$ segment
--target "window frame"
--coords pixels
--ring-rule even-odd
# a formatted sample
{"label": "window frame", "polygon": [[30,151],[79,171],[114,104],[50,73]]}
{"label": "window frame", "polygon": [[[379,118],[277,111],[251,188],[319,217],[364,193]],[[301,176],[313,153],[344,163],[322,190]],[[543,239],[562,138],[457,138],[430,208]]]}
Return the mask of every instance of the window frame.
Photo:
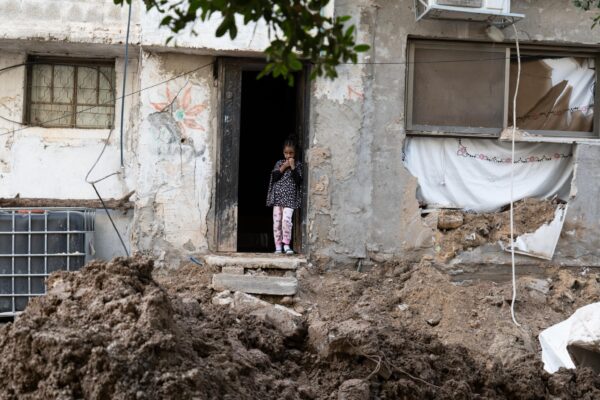
{"label": "window frame", "polygon": [[[24,100],[24,125],[35,127],[61,129],[111,129],[115,128],[116,106],[116,59],[112,58],[78,58],[51,56],[29,56],[27,60],[26,81],[26,94]],[[37,124],[31,120],[32,97],[33,67],[37,65],[66,66],[74,67],[73,92],[73,97],[74,101],[72,105],[71,121],[68,126],[62,125],[53,125]],[[113,102],[105,105],[100,103],[95,105],[79,104],[77,101],[77,79],[78,68],[83,67],[97,69],[100,67],[111,67],[113,72],[112,81],[112,92]],[[77,109],[78,105],[92,108],[97,107],[113,107],[113,114],[109,126],[105,127],[78,126],[76,121]]]}
{"label": "window frame", "polygon": [[[466,137],[481,138],[499,138],[503,130],[510,126],[508,116],[511,99],[509,99],[510,83],[510,74],[511,56],[516,54],[515,44],[508,43],[470,42],[417,39],[409,38],[407,48],[406,99],[405,103],[406,129],[407,135],[422,136]],[[452,49],[479,49],[485,52],[490,52],[494,49],[497,54],[499,48],[503,48],[506,54],[504,80],[503,125],[498,128],[487,128],[463,126],[423,125],[414,124],[412,120],[413,114],[414,92],[414,57],[416,48],[441,49],[445,50]],[[590,48],[549,46],[539,45],[520,45],[521,56],[525,55],[575,57],[593,58],[596,66],[596,74],[594,104],[600,104],[600,82],[598,69],[600,65],[600,54],[597,49]],[[593,126],[593,132],[544,130],[525,130],[529,133],[543,139],[545,137],[577,140],[578,139],[600,139],[600,113],[594,109]]]}

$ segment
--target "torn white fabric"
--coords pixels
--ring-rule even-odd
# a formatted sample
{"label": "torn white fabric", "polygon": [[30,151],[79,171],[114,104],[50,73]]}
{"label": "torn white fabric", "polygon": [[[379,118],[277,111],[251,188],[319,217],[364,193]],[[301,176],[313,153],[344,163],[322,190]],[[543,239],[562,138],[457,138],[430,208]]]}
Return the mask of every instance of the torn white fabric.
{"label": "torn white fabric", "polygon": [[544,369],[551,374],[557,371],[561,368],[575,369],[575,365],[571,359],[567,349],[567,339],[571,323],[568,319],[546,329],[539,334],[539,339],[542,351],[542,360],[544,364]]}
{"label": "torn white fabric", "polygon": [[552,85],[555,86],[564,81],[567,81],[567,87],[572,91],[569,100],[569,109],[579,109],[586,115],[593,113],[594,95],[595,78],[596,74],[595,71],[594,59],[566,57],[565,58],[549,59],[544,59],[543,62],[547,64],[551,69],[551,75]]}
{"label": "torn white fabric", "polygon": [[[517,102],[517,127],[527,131],[544,130],[593,132],[594,93],[596,72],[593,58],[562,57],[558,58],[523,60],[522,65],[523,76],[519,86],[519,96]],[[517,63],[513,61],[511,67],[510,98],[512,98],[516,85],[515,72]],[[512,125],[512,105],[509,105],[508,125]]]}
{"label": "torn white fabric", "polygon": [[[565,220],[568,204],[559,204],[556,209],[554,219],[549,223],[543,225],[533,232],[523,234],[515,239],[514,244],[515,252],[518,253],[544,259],[552,260],[562,229]],[[504,250],[510,251],[510,247]]]}
{"label": "torn white fabric", "polygon": [[[408,169],[418,180],[419,188],[417,192],[418,200],[429,207],[456,208],[481,212],[488,212],[497,210],[510,202],[510,179],[511,145],[494,139],[469,139],[422,137],[410,137],[405,144],[405,164]],[[543,198],[550,198],[556,195],[563,200],[568,200],[573,172],[572,144],[542,143],[516,143],[515,148],[514,201],[528,197]]]}
{"label": "torn white fabric", "polygon": [[597,371],[600,365],[600,303],[593,303],[580,308],[568,319],[546,329],[538,335],[542,350],[542,360],[546,371],[554,373],[560,368],[575,368],[576,366],[589,367]]}

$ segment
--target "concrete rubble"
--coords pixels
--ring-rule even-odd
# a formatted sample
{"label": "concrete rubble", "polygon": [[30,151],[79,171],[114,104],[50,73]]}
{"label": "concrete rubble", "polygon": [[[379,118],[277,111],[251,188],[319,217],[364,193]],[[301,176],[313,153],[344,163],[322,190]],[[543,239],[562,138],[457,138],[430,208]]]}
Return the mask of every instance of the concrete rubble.
{"label": "concrete rubble", "polygon": [[233,293],[229,291],[222,291],[214,296],[212,302],[217,305],[230,306],[233,311],[239,314],[255,316],[260,320],[271,324],[288,339],[301,337],[306,327],[303,315],[287,307],[277,304],[274,305],[268,302],[251,295],[237,291]]}

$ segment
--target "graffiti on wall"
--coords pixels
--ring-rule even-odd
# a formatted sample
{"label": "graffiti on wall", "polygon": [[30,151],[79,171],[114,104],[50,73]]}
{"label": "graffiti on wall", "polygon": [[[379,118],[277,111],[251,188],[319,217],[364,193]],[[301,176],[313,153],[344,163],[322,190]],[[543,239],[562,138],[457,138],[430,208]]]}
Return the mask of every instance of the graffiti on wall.
{"label": "graffiti on wall", "polygon": [[150,102],[151,107],[156,111],[161,112],[166,112],[170,113],[177,124],[182,134],[186,134],[189,129],[196,130],[205,131],[205,128],[200,121],[201,116],[207,108],[208,105],[206,101],[202,102],[194,102],[194,90],[195,86],[188,81],[178,89],[174,90],[170,83],[166,84],[164,91],[160,91],[156,94],[162,98],[158,101],[154,102]]}

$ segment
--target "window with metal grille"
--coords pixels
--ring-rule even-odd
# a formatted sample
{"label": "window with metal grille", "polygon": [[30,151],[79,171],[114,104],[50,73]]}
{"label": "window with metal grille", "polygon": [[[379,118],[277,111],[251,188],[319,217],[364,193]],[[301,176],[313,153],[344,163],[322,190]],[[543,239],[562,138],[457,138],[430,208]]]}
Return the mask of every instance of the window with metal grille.
{"label": "window with metal grille", "polygon": [[28,68],[28,92],[26,108],[26,121],[29,125],[48,127],[94,128],[113,128],[115,105],[115,73],[114,60],[96,60],[62,59],[43,57],[29,58],[30,64]]}

